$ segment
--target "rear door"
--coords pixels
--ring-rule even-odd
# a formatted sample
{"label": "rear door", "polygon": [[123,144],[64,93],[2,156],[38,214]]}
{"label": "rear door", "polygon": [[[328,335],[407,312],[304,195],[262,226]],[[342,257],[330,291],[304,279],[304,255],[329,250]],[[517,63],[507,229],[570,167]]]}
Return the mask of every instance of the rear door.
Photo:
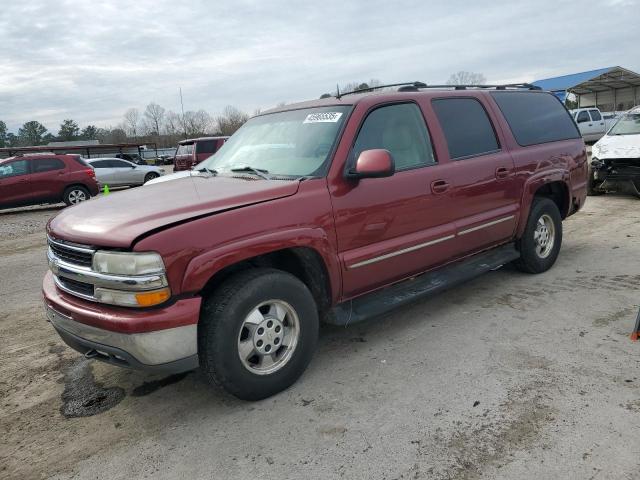
{"label": "rear door", "polygon": [[504,139],[490,108],[482,96],[452,97],[432,99],[431,105],[438,120],[438,127],[446,140],[448,159],[454,166],[449,177],[452,198],[449,207],[455,211],[456,235],[456,256],[469,254],[509,240],[515,231],[519,209],[520,193],[515,177],[515,168],[510,152],[506,149]]}
{"label": "rear door", "polygon": [[121,159],[111,159],[109,161],[111,185],[130,185],[142,182],[137,179],[139,172],[135,168],[135,164]]}
{"label": "rear door", "polygon": [[0,164],[0,207],[6,207],[24,205],[29,203],[32,199],[32,195],[29,183],[29,162],[25,159],[17,159],[12,161]]}
{"label": "rear door", "polygon": [[68,170],[66,165],[63,160],[53,157],[44,157],[40,158],[33,158],[28,161],[31,163],[31,174],[29,180],[30,188],[35,198],[41,201],[60,200],[66,186],[66,174]]}

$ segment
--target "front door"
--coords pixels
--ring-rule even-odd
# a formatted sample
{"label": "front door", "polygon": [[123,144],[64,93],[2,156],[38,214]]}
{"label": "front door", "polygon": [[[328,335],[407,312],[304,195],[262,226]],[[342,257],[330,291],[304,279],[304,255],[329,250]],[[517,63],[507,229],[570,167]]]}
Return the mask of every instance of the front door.
{"label": "front door", "polygon": [[450,258],[454,251],[455,226],[453,212],[449,205],[449,191],[446,186],[450,165],[438,163],[421,110],[414,102],[379,106],[368,113],[361,125],[348,161],[351,165],[362,151],[381,148],[390,151],[395,163],[396,173],[391,177],[362,179],[356,182],[343,178],[330,186],[336,229],[339,254],[343,269],[343,298],[348,298],[424,271]]}

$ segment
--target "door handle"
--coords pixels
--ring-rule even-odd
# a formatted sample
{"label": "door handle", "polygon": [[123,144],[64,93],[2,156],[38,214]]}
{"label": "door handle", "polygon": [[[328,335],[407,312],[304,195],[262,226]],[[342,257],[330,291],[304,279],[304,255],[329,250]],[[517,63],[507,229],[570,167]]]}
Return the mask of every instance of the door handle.
{"label": "door handle", "polygon": [[593,124],[588,124],[588,126],[593,126]]}
{"label": "door handle", "polygon": [[444,180],[436,180],[431,183],[431,188],[432,192],[436,194],[440,194],[445,192],[449,189],[450,185],[449,183]]}
{"label": "door handle", "polygon": [[497,178],[505,178],[509,176],[509,169],[505,167],[498,167],[495,172],[496,179]]}

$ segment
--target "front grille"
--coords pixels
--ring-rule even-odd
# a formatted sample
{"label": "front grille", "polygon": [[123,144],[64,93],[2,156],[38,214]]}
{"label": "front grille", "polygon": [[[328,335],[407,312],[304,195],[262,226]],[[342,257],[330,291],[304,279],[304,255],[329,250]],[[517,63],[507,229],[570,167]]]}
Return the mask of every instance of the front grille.
{"label": "front grille", "polygon": [[94,297],[94,285],[74,280],[64,277],[57,277],[57,279],[62,286],[67,289],[71,291],[82,295]]}
{"label": "front grille", "polygon": [[56,242],[49,241],[49,246],[56,257],[65,262],[75,265],[86,267],[91,267],[92,265],[93,253],[88,251],[80,251],[71,247],[68,247]]}

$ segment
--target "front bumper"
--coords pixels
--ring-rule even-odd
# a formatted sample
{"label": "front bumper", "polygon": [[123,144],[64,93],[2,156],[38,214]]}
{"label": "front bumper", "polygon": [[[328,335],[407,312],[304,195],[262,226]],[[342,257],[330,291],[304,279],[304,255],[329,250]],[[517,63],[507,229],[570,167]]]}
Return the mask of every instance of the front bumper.
{"label": "front bumper", "polygon": [[58,290],[55,285],[52,274],[48,271],[43,282],[43,293],[47,317],[61,337],[69,346],[90,358],[94,358],[118,366],[150,371],[175,373],[198,368],[197,341],[197,324],[200,307],[200,298],[182,299],[167,307],[150,310],[137,310],[95,304],[77,299]]}

